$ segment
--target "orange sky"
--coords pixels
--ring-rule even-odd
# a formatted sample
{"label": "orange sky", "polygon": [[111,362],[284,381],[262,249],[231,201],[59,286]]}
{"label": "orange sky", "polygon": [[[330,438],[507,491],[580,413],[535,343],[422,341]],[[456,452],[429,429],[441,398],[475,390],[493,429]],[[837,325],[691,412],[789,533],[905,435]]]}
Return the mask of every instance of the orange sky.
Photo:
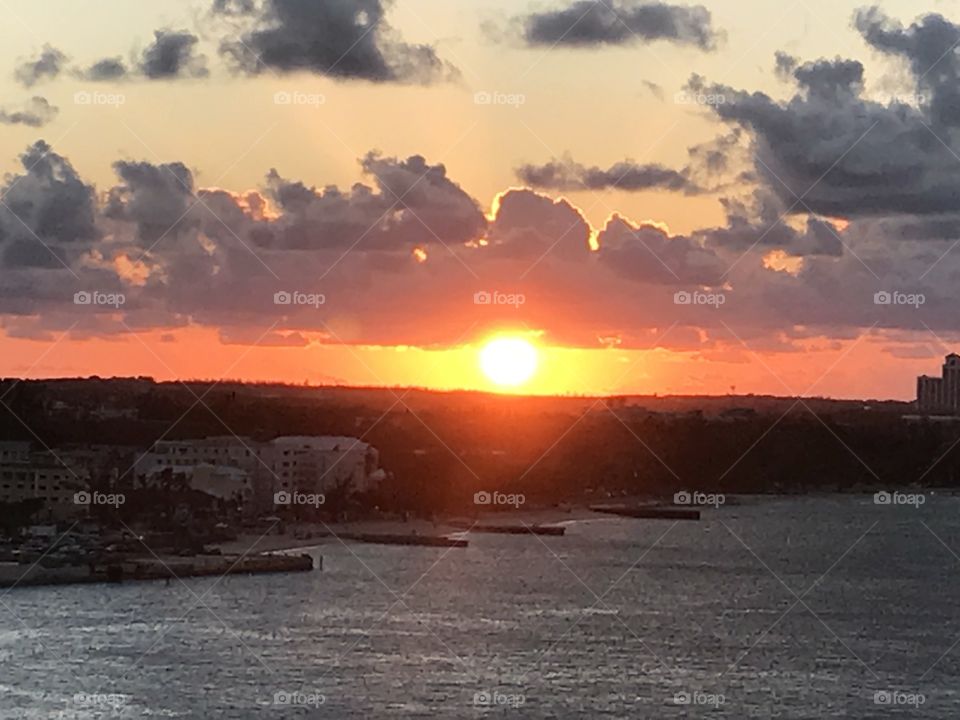
{"label": "orange sky", "polygon": [[[430,351],[420,349],[312,344],[307,347],[261,347],[223,344],[212,330],[192,329],[173,334],[153,332],[111,341],[41,341],[3,338],[0,376],[47,377],[78,376],[151,376],[158,380],[195,379],[305,382],[315,385],[345,384],[511,391],[494,385],[482,372],[478,357],[485,338],[455,350]],[[876,366],[872,372],[863,372],[875,359],[882,341],[878,338],[817,351],[758,356],[739,346],[723,352],[701,354],[666,351],[582,350],[538,346],[539,368],[534,378],[514,391],[519,393],[588,395],[633,393],[640,394],[799,394],[845,398],[913,398],[916,374],[939,372],[939,358],[933,357]],[[895,387],[898,392],[877,396],[877,387]]]}
{"label": "orange sky", "polygon": [[[580,49],[523,47],[508,38],[511,17],[541,6],[504,0],[411,0],[391,5],[387,18],[393,37],[430,46],[459,72],[450,82],[373,82],[306,72],[244,75],[226,69],[217,47],[223,28],[208,17],[208,4],[179,0],[153,6],[116,0],[7,1],[12,34],[0,53],[0,111],[9,114],[40,94],[58,109],[45,123],[0,123],[5,196],[24,215],[45,187],[17,157],[42,137],[95,196],[98,244],[69,259],[71,276],[43,284],[30,262],[21,276],[0,266],[0,296],[14,308],[0,313],[0,376],[150,375],[158,379],[219,378],[339,384],[498,389],[478,366],[479,350],[497,332],[531,339],[539,353],[538,372],[516,392],[580,394],[755,393],[912,398],[918,373],[934,373],[956,334],[930,316],[870,317],[873,307],[832,327],[815,299],[819,285],[790,284],[805,270],[817,280],[840,268],[823,287],[855,287],[868,307],[874,292],[917,281],[875,246],[873,225],[836,216],[785,215],[782,222],[801,233],[810,217],[829,222],[845,251],[803,259],[776,249],[729,253],[709,280],[702,269],[716,260],[696,232],[723,227],[735,202],[748,203],[783,179],[753,179],[755,145],[745,131],[731,167],[714,190],[539,188],[537,197],[558,201],[552,209],[521,207],[499,227],[494,198],[522,185],[517,168],[565,159],[599,170],[627,161],[673,169],[694,168],[691,149],[720,141],[732,130],[710,111],[675,100],[693,75],[783,101],[803,93],[772,72],[775,51],[805,59],[854,57],[867,69],[863,94],[875,97],[905,85],[905,66],[871,51],[851,25],[852,4],[817,2],[788,7],[752,0],[709,8],[721,39],[713,51],[665,41]],[[423,201],[422,213],[440,208],[455,220],[393,256],[369,237],[362,246],[334,245],[331,256],[308,256],[279,244],[317,241],[328,219],[367,226],[365,192],[384,197],[381,173],[401,183],[412,155],[450,183]],[[242,301],[213,303],[199,291],[234,272],[232,292],[259,298],[283,263],[326,291],[330,279],[353,307],[335,306],[335,321],[354,322],[364,335],[349,347],[292,315],[256,344],[268,320]],[[193,32],[210,73],[195,78],[153,81],[141,76],[98,85],[81,78],[82,70],[105,56],[134,64],[159,27]],[[136,199],[132,179],[118,179],[117,161],[170,170],[182,162],[197,190],[223,187],[243,217],[215,220],[194,209],[188,231],[169,233],[169,218],[186,217],[147,181]],[[149,292],[132,303],[127,333],[97,325],[103,319],[49,309],[79,289],[107,287],[101,273]],[[460,337],[451,328],[465,324],[475,308],[455,304],[478,290],[521,288],[531,295],[527,308],[489,318]],[[723,319],[672,312],[673,292],[698,290],[748,298],[751,312],[734,307]],[[537,265],[543,225],[545,255],[560,256],[570,215],[584,220],[594,252],[605,230],[605,255],[574,247],[583,270],[563,259]],[[64,50],[61,74],[28,86],[15,80],[13,70],[48,46]],[[307,241],[282,235],[301,218],[296,199],[284,208],[271,181],[293,195],[308,188],[313,207],[301,213],[319,229]],[[424,234],[409,212],[386,212],[400,236]],[[5,230],[29,233],[66,257],[73,248],[38,237],[31,220],[16,219]],[[520,107],[476,104],[478,91],[522,96]],[[910,23],[919,11],[913,1],[892,0],[883,6],[890,15]],[[123,96],[120,106],[101,108],[76,99],[92,91]],[[265,218],[282,220],[270,246],[252,241]],[[486,213],[491,230],[459,237],[474,211]],[[183,284],[160,304],[155,291],[172,271]],[[937,260],[922,278],[946,284],[954,271]],[[277,92],[323,99],[314,104],[277,104]],[[128,218],[104,210],[117,186]],[[657,227],[665,229],[662,241],[654,232],[638,246],[618,242]],[[467,249],[486,246],[496,229],[502,245],[474,258]],[[357,162],[376,150],[383,155],[375,173]],[[960,17],[960,0],[943,0],[936,9]],[[810,327],[790,313],[810,303]],[[398,293],[395,304],[378,293],[388,283]],[[763,240],[767,216],[749,238]],[[681,330],[659,343],[676,319]],[[418,326],[439,328],[435,334],[410,332]],[[38,295],[17,304],[28,286]],[[770,284],[750,295],[758,278]],[[403,298],[424,286],[424,298]],[[851,304],[837,299],[838,315]]]}

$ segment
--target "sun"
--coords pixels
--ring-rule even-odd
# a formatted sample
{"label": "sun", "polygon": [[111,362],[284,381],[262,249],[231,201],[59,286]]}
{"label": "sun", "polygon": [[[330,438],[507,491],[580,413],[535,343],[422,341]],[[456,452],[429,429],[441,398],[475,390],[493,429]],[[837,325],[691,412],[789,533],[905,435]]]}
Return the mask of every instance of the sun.
{"label": "sun", "polygon": [[516,387],[528,381],[536,372],[538,364],[538,354],[536,348],[528,341],[520,338],[502,337],[491,340],[482,348],[479,358],[480,367],[489,380],[498,386]]}

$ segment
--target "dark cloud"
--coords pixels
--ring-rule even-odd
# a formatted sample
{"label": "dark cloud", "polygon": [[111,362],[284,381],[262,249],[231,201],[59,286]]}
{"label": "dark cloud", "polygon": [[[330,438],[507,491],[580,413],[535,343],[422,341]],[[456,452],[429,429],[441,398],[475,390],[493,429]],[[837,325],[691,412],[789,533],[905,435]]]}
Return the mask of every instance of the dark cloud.
{"label": "dark cloud", "polygon": [[255,12],[256,6],[254,0],[214,0],[211,10],[214,14],[227,16],[244,15]]}
{"label": "dark cloud", "polygon": [[797,66],[792,73],[800,87],[812,95],[820,96],[826,100],[838,100],[840,96],[854,96],[862,90],[864,69],[862,63],[855,61],[838,58],[834,60],[821,60]]}
{"label": "dark cloud", "polygon": [[186,217],[188,209],[195,203],[193,176],[189,169],[180,162],[157,165],[145,162],[129,162],[122,161],[114,163],[113,168],[123,182],[109,191],[103,211],[105,216],[111,219],[123,220],[136,224],[139,241],[151,245],[167,234],[174,233],[190,224],[190,219]]}
{"label": "dark cloud", "polygon": [[[84,337],[189,326],[214,328],[226,342],[254,343],[263,333],[270,345],[328,342],[446,347],[475,327],[477,334],[524,325],[542,332],[544,341],[586,347],[610,346],[715,351],[737,344],[724,322],[753,347],[780,352],[799,350],[816,338],[850,338],[877,323],[891,332],[958,330],[953,289],[960,274],[960,255],[947,252],[957,231],[956,212],[921,218],[855,217],[845,224],[814,215],[779,222],[788,205],[758,176],[759,186],[747,201],[726,200],[726,226],[675,235],[666,226],[614,216],[595,230],[575,205],[529,189],[511,189],[495,198],[489,218],[442,166],[415,155],[404,160],[371,154],[360,160],[370,184],[318,188],[270,173],[264,192],[201,188],[185,163],[117,162],[119,183],[98,198],[65,159],[40,142],[22,156],[23,172],[5,179],[5,199],[23,222],[9,213],[0,214],[0,321],[20,337],[41,337],[72,326]],[[73,292],[93,289],[122,292],[128,300],[120,309],[73,305]],[[875,306],[874,294],[882,289],[925,294],[924,310]],[[524,294],[523,307],[475,304],[476,291]],[[679,290],[724,294],[722,308],[677,303]],[[279,291],[324,294],[323,304],[277,304],[273,296]],[[676,325],[668,340],[658,340],[664,329]]]}
{"label": "dark cloud", "polygon": [[221,52],[232,59],[244,72],[255,74],[267,70],[282,72],[308,71],[341,79],[360,79],[375,82],[407,82],[424,84],[448,77],[455,73],[452,67],[440,59],[432,46],[403,43],[385,19],[386,7],[384,0],[264,0],[258,7],[251,2],[215,2],[213,11],[235,18],[245,16],[251,26],[237,39],[226,39],[221,45]]}
{"label": "dark cloud", "polygon": [[196,54],[197,36],[185,31],[159,30],[154,33],[155,37],[154,42],[143,51],[138,67],[140,72],[149,79],[168,79],[186,77],[195,78],[207,76],[206,59],[201,55]]}
{"label": "dark cloud", "polygon": [[858,10],[854,18],[855,27],[872,47],[884,53],[905,59],[909,64],[919,89],[931,94],[929,111],[934,122],[949,127],[960,125],[960,57],[955,50],[960,43],[960,26],[951,22],[938,14],[928,14],[906,28],[900,23],[891,19],[877,6]]}
{"label": "dark cloud", "polygon": [[863,66],[857,61],[837,59],[800,64],[792,72],[798,89],[790,99],[780,102],[761,92],[749,92],[709,83],[695,75],[687,89],[724,99],[710,107],[718,117],[743,130],[752,145],[755,174],[795,213],[811,212],[825,216],[850,217],[888,214],[936,214],[954,210],[960,187],[957,158],[948,148],[953,139],[950,130],[938,122],[928,107],[893,102],[881,103],[863,96]]}
{"label": "dark cloud", "polygon": [[600,262],[609,267],[611,271],[624,276],[634,283],[646,282],[661,285],[691,285],[712,286],[721,284],[726,267],[714,251],[703,247],[694,240],[681,236],[672,236],[664,229],[650,225],[635,226],[616,214],[608,222],[598,237]]}
{"label": "dark cloud", "polygon": [[42,81],[54,79],[60,74],[67,59],[66,54],[48,44],[43,47],[39,57],[23,62],[17,66],[14,72],[14,77],[19,83],[28,88]]}
{"label": "dark cloud", "polygon": [[77,76],[90,81],[114,81],[137,77],[153,80],[164,80],[198,78],[208,77],[207,57],[197,52],[199,37],[185,30],[161,29],[154,32],[154,40],[128,65],[121,57],[103,58],[85,69],[77,71]]}
{"label": "dark cloud", "polygon": [[88,68],[77,73],[79,77],[91,81],[111,81],[123,79],[127,76],[129,71],[127,67],[121,58],[116,57],[114,58],[105,58],[94,63]]}
{"label": "dark cloud", "polygon": [[0,108],[0,124],[15,125],[23,125],[31,127],[42,127],[55,118],[58,113],[58,108],[52,105],[44,97],[34,96],[29,102],[25,109],[19,110],[4,109]]}
{"label": "dark cloud", "polygon": [[843,244],[836,226],[820,218],[813,217],[807,218],[805,230],[798,230],[793,226],[781,221],[787,210],[782,200],[766,190],[757,190],[748,204],[726,199],[722,201],[727,213],[727,226],[697,231],[694,236],[706,247],[718,250],[730,250],[742,253],[755,248],[763,253],[775,248],[795,257],[816,256],[838,257],[843,254]]}
{"label": "dark cloud", "polygon": [[720,36],[713,26],[710,12],[702,6],[682,6],[656,2],[640,4],[625,0],[577,0],[563,9],[534,13],[521,19],[525,41],[530,45],[586,47],[604,45],[622,45],[640,41],[646,42],[660,40],[695,46],[705,50],[714,48]]}
{"label": "dark cloud", "polygon": [[579,210],[565,200],[555,200],[545,195],[526,189],[512,189],[498,197],[496,204],[496,215],[487,235],[485,250],[498,257],[538,259],[548,254],[557,258],[584,259],[589,255],[591,229],[589,223]]}
{"label": "dark cloud", "polygon": [[38,141],[19,157],[24,173],[8,175],[0,191],[5,207],[0,205],[0,246],[3,266],[38,266],[63,267],[56,257],[68,258],[74,255],[76,247],[84,247],[98,236],[95,224],[95,197],[93,187],[83,182],[70,163],[55,152],[44,141]]}
{"label": "dark cloud", "polygon": [[775,72],[778,77],[785,79],[791,77],[799,63],[797,58],[783,51],[777,51],[775,54]]}
{"label": "dark cloud", "polygon": [[531,187],[565,191],[617,189],[627,191],[638,191],[658,189],[695,193],[701,191],[690,180],[685,172],[678,171],[656,164],[641,164],[628,160],[616,163],[608,168],[587,167],[568,159],[552,161],[543,165],[522,165],[516,172],[518,178]]}
{"label": "dark cloud", "polygon": [[284,214],[280,221],[261,227],[255,237],[257,244],[276,248],[301,249],[357,246],[363,249],[396,249],[443,243],[460,244],[479,239],[486,229],[486,220],[477,203],[449,178],[443,165],[429,165],[422,156],[412,156],[404,161],[369,153],[360,163],[364,173],[373,178],[376,188],[357,183],[347,193],[335,187],[319,189],[283,179],[273,170],[267,180],[271,196]]}

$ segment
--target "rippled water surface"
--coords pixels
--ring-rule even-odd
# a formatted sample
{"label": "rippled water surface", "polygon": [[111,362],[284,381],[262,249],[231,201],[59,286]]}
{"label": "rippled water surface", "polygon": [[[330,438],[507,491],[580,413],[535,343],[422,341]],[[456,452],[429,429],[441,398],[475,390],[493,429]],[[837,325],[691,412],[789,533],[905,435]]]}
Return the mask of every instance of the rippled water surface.
{"label": "rippled water surface", "polygon": [[569,524],[566,537],[472,535],[467,550],[327,544],[310,552],[324,555],[324,572],[121,585],[14,589],[0,599],[0,718],[379,718],[383,717],[680,718],[960,717],[960,560],[960,498],[930,496],[920,509],[874,505],[871,497],[753,500],[707,512],[700,523],[603,518]]}

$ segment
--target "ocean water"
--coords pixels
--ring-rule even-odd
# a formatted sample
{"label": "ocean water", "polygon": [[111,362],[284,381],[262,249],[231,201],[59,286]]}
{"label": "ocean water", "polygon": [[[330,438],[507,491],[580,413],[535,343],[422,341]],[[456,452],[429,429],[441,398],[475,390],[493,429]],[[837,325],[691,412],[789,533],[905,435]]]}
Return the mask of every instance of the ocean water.
{"label": "ocean water", "polygon": [[473,535],[468,549],[393,547],[332,543],[310,551],[324,557],[324,571],[307,574],[191,579],[181,582],[16,589],[0,597],[0,718],[304,718],[817,718],[960,718],[960,498],[927,495],[923,505],[875,505],[872,497],[756,498],[706,511],[701,523],[607,518],[570,523],[565,537]]}

